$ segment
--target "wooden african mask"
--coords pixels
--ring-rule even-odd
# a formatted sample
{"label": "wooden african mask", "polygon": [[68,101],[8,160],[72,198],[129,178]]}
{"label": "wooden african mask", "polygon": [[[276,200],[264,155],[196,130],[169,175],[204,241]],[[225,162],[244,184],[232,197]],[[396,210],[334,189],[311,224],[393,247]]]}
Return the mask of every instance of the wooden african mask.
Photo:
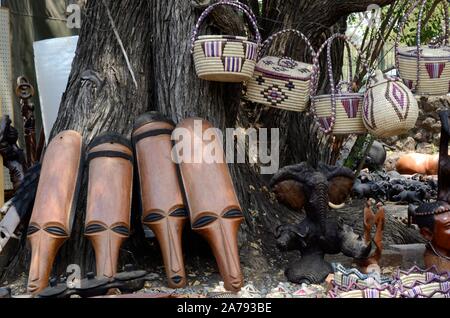
{"label": "wooden african mask", "polygon": [[171,134],[175,127],[174,123],[168,120],[157,113],[148,113],[143,115],[137,120],[133,134],[140,184],[140,191],[143,211],[142,216],[143,225],[149,227],[155,234],[160,246],[170,288],[180,288],[186,285],[186,278],[182,247],[182,234],[188,215],[184,202],[177,167],[171,156],[172,147]]}
{"label": "wooden african mask", "polygon": [[243,279],[241,271],[237,237],[240,224],[244,219],[224,155],[222,141],[212,125],[207,121],[197,118],[189,118],[178,125],[174,136],[176,143],[176,154],[179,164],[190,213],[191,228],[206,239],[211,247],[217,261],[219,270],[224,281],[225,289],[237,292],[242,287]]}
{"label": "wooden african mask", "polygon": [[46,151],[43,161],[36,197],[28,230],[28,239],[31,245],[32,255],[28,283],[28,292],[35,294],[47,287],[49,278],[55,257],[59,249],[70,236],[81,179],[83,162],[82,156],[83,144],[81,135],[74,131],[64,131],[53,138]]}
{"label": "wooden african mask", "polygon": [[85,228],[85,234],[91,242],[95,252],[97,277],[112,277],[116,274],[120,248],[124,241],[129,237],[133,174],[133,159],[130,141],[120,135],[112,133],[108,133],[93,140],[89,147],[87,159],[89,163],[89,179]]}

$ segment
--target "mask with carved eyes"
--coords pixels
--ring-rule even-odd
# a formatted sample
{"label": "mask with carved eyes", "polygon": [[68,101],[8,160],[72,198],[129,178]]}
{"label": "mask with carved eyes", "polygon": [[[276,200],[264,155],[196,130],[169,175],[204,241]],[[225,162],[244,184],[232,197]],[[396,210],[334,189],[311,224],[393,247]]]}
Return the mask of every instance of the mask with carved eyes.
{"label": "mask with carved eyes", "polygon": [[79,133],[72,131],[65,131],[56,136],[50,143],[44,157],[36,197],[28,230],[28,239],[31,245],[32,255],[28,284],[28,291],[33,294],[39,292],[47,286],[54,260],[59,249],[70,236],[73,222],[81,179],[83,163],[82,153],[83,149],[82,137]]}
{"label": "mask with carved eyes", "polygon": [[204,237],[208,242],[212,249],[227,290],[237,291],[242,287],[243,279],[240,266],[237,237],[238,230],[243,219],[243,215],[224,156],[222,141],[213,126],[206,120],[191,118],[183,121],[177,128],[182,130],[181,142],[175,139],[175,147],[177,154],[182,153],[201,154],[197,160],[180,160],[180,170],[190,213],[190,218],[192,229]]}
{"label": "mask with carved eyes", "polygon": [[185,205],[176,164],[171,159],[172,143],[171,136],[175,126],[173,122],[156,112],[150,112],[140,116],[134,125],[133,138],[135,149],[140,188],[140,196],[142,204],[142,221],[145,232],[153,232],[158,241],[163,257],[169,288],[183,288],[186,284],[186,277],[182,246],[182,235],[184,226],[188,219],[188,213]]}
{"label": "mask with carved eyes", "polygon": [[112,277],[116,274],[120,248],[123,243],[130,235],[130,221],[133,174],[133,160],[131,144],[127,139],[120,135],[113,133],[108,133],[98,137],[90,144],[88,152],[89,172],[85,234],[92,243],[96,257],[97,277]]}

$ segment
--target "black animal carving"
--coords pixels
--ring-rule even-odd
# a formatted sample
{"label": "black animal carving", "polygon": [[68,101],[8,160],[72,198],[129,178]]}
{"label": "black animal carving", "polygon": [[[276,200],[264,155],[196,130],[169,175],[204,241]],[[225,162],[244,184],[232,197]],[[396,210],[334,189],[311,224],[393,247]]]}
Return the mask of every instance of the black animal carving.
{"label": "black animal carving", "polygon": [[301,250],[301,259],[291,263],[286,271],[286,275],[289,281],[296,283],[322,283],[332,271],[331,265],[323,259],[325,254],[336,254],[341,252],[350,257],[357,258],[366,258],[371,251],[371,242],[367,243],[348,226],[343,223],[335,214],[330,212],[329,207],[337,208],[344,203],[353,186],[354,176],[350,169],[319,164],[318,170],[305,163],[286,167],[278,172],[271,180],[271,186],[279,202],[294,210],[299,211],[304,208],[307,217],[298,225],[282,225],[276,230],[277,246],[283,250]]}
{"label": "black animal carving", "polygon": [[376,184],[372,182],[368,182],[364,183],[358,179],[357,179],[354,184],[353,188],[352,189],[352,195],[355,197],[360,199],[370,197],[374,191],[375,192],[377,188]]}
{"label": "black animal carving", "polygon": [[389,200],[394,200],[393,198],[401,193],[405,191],[405,187],[403,185],[399,184],[394,184],[393,186],[392,184],[388,193],[389,197]]}
{"label": "black animal carving", "polygon": [[406,204],[411,204],[411,203],[415,204],[419,204],[425,200],[426,196],[426,191],[423,189],[419,189],[416,191],[412,191],[406,190],[402,192],[397,195],[392,196],[392,201]]}
{"label": "black animal carving", "polygon": [[359,199],[366,198],[372,198],[381,201],[389,201],[403,203],[418,203],[418,200],[424,200],[429,201],[436,198],[438,185],[436,180],[431,177],[425,177],[421,175],[416,175],[409,177],[403,176],[393,171],[387,173],[383,171],[379,171],[371,173],[364,169],[356,181],[352,191],[352,196]]}

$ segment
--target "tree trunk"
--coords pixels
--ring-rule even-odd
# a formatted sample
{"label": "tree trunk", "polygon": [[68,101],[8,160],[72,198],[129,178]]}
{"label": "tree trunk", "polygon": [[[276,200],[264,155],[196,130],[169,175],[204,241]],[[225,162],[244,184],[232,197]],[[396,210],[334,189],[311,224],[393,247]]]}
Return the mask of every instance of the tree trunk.
{"label": "tree trunk", "polygon": [[[197,78],[190,50],[190,40],[192,29],[202,11],[192,4],[210,1],[162,0],[131,0],[113,1],[89,0],[87,4],[76,55],[66,92],[63,98],[52,136],[66,129],[73,129],[81,132],[87,144],[101,132],[114,131],[130,136],[134,118],[148,110],[157,110],[170,117],[176,122],[190,116],[204,117],[220,129],[228,127],[250,127],[258,124],[268,128],[280,128],[280,164],[285,165],[307,160],[313,161],[326,160],[329,156],[327,149],[331,140],[316,133],[311,116],[264,108],[241,101],[242,85],[202,81]],[[281,253],[277,253],[272,232],[279,224],[293,222],[301,217],[276,203],[267,186],[268,179],[260,175],[257,167],[247,164],[233,164],[230,169],[246,219],[240,235],[242,261],[246,266],[258,268],[258,262],[266,262],[270,258],[281,258]],[[363,10],[371,3],[387,4],[394,1],[383,0],[359,1],[265,0],[258,20],[264,38],[277,31],[286,28],[297,28],[309,36],[316,49],[331,33],[345,31],[347,14],[356,10]],[[62,249],[57,261],[56,273],[62,274],[68,264],[79,264],[85,273],[94,269],[94,255],[83,234],[86,199],[86,190],[79,199],[76,219],[71,239]],[[161,262],[157,246],[148,247],[145,242],[139,220],[140,211],[134,203],[133,212],[133,236],[123,249],[121,263],[134,263],[145,269]],[[233,33],[241,31],[243,20],[230,9],[222,9],[211,16],[214,26]],[[293,42],[291,37],[275,42],[274,49],[286,48],[286,53],[296,59],[311,60],[302,42]],[[136,78],[136,87],[104,5],[107,5],[131,64],[131,69]],[[342,65],[342,50],[338,44],[334,59],[337,66]],[[249,243],[256,243],[262,250],[253,249]],[[189,248],[196,249],[192,241],[185,251],[189,254]],[[253,8],[259,7],[257,1],[249,1]],[[250,113],[263,120],[257,124]],[[340,75],[341,67],[336,67],[336,74]],[[83,183],[88,182],[85,174]]]}

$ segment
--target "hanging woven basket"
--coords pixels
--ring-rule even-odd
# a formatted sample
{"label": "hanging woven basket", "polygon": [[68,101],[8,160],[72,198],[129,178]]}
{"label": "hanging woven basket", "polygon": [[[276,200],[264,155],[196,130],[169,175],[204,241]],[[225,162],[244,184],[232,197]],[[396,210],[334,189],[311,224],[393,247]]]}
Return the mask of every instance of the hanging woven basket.
{"label": "hanging woven basket", "polygon": [[287,29],[279,32],[268,38],[263,44],[259,56],[259,60],[252,78],[247,83],[246,96],[250,101],[285,110],[292,111],[303,112],[306,108],[309,98],[312,69],[313,65],[293,60],[291,57],[263,56],[275,39],[282,35],[290,33],[297,36],[305,42],[313,57],[315,53],[307,37],[297,30],[291,29]]}
{"label": "hanging woven basket", "polygon": [[[419,95],[445,95],[449,93],[450,87],[450,49],[448,40],[449,32],[449,26],[448,22],[449,18],[447,1],[442,1],[445,8],[445,26],[443,44],[439,44],[426,46],[421,44],[421,36],[423,15],[427,0],[416,0],[406,15],[400,26],[395,43],[396,65],[400,76],[408,87],[415,93]],[[415,47],[399,47],[400,36],[410,16],[414,10],[421,2],[419,14],[417,30],[417,38]]]}
{"label": "hanging woven basket", "polygon": [[[255,16],[249,7],[237,1],[220,1],[208,7],[201,15],[194,29],[192,37],[192,47],[191,52],[193,55],[196,71],[199,78],[210,81],[225,82],[243,82],[251,78],[255,69],[258,53],[258,49],[261,42],[261,37],[257,25]],[[250,21],[250,27],[254,30],[256,41],[250,39],[244,36],[216,35],[199,35],[200,28],[205,20],[216,7],[225,5],[230,6],[237,9],[245,14]]]}
{"label": "hanging woven basket", "polygon": [[369,132],[375,136],[381,138],[385,138],[405,134],[415,127],[419,114],[419,109],[417,100],[411,91],[399,78],[395,78],[384,75],[381,71],[377,71],[374,76],[370,79],[365,95],[364,108],[363,115],[364,123]]}
{"label": "hanging woven basket", "polygon": [[[362,134],[367,132],[362,117],[364,94],[353,92],[353,84],[352,65],[350,45],[354,46],[361,57],[362,63],[368,72],[368,65],[362,57],[360,50],[353,44],[349,38],[342,34],[335,34],[328,39],[322,46],[317,53],[314,61],[311,90],[311,108],[319,127],[324,133],[337,135],[356,134]],[[349,80],[339,82],[336,86],[333,74],[331,55],[331,50],[332,44],[335,39],[340,39],[344,40],[348,52],[349,62]],[[319,75],[320,75],[319,56],[326,47],[327,49],[327,70],[330,82],[331,90],[331,94],[321,95],[317,95]],[[342,89],[346,85],[346,91]]]}

